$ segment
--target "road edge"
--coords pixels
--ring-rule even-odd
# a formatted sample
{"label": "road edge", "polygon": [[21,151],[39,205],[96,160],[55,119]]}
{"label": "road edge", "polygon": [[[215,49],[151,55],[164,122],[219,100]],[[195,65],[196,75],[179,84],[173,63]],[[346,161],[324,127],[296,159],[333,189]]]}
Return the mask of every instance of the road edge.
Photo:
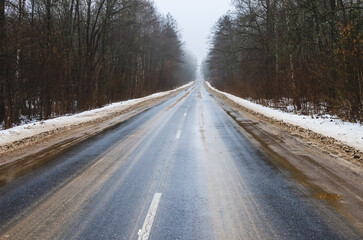
{"label": "road edge", "polygon": [[[361,188],[363,180],[363,167],[355,164],[345,159],[332,154],[317,144],[313,143],[292,131],[288,128],[282,127],[269,119],[241,106],[219,93],[214,91],[207,86],[204,87],[213,95],[215,99],[233,120],[236,126],[241,128],[242,133],[246,135],[262,151],[272,164],[280,170],[287,177],[293,179],[303,187],[307,187],[316,199],[324,201],[342,216],[352,222],[358,231],[363,234],[363,211],[358,211],[361,205],[363,197],[363,189]],[[292,148],[285,141],[286,136],[294,140],[297,144],[303,146],[299,148],[295,144]],[[312,149],[308,152],[294,151],[295,146],[298,150],[305,149],[303,150]],[[278,137],[278,132],[283,132],[284,136]],[[313,156],[312,153],[321,153]],[[322,159],[318,160],[320,156]]]}
{"label": "road edge", "polygon": [[133,105],[127,107],[116,114],[113,114],[103,119],[95,119],[94,121],[86,122],[81,125],[77,125],[67,126],[60,129],[56,129],[48,132],[35,135],[26,139],[30,142],[26,144],[17,144],[5,151],[0,152],[0,187],[5,185],[17,178],[31,171],[48,162],[53,158],[72,148],[76,145],[121,124],[125,121],[175,96],[181,92],[193,86],[194,84],[182,87],[163,96],[157,97],[153,99],[146,99]]}
{"label": "road edge", "polygon": [[244,112],[246,112],[252,115],[260,120],[267,122],[273,125],[289,132],[293,135],[301,138],[314,144],[323,149],[330,154],[335,157],[341,158],[363,169],[363,152],[353,147],[347,145],[340,141],[333,138],[322,135],[311,130],[300,127],[283,121],[268,117],[260,113],[254,111],[243,106],[228,98],[222,94],[216,91],[211,88],[205,83],[205,88],[219,98],[228,104]]}

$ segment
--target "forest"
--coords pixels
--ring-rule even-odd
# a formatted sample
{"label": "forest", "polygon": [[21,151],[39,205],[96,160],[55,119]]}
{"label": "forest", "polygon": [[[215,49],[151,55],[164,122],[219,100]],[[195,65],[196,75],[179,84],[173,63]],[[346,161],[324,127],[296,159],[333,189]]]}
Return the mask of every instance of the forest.
{"label": "forest", "polygon": [[195,57],[184,47],[175,19],[169,14],[165,16],[158,13],[152,1],[144,0],[0,0],[0,128],[8,128],[25,121],[46,119],[103,106],[112,102],[143,96],[159,91],[172,89],[195,79],[197,66]]}
{"label": "forest", "polygon": [[233,0],[234,9],[220,18],[216,24],[210,37],[210,51],[202,66],[202,71],[205,79],[211,82],[217,88],[250,100],[285,110],[310,115],[319,115],[330,114],[351,122],[363,122],[363,1],[357,0]]}

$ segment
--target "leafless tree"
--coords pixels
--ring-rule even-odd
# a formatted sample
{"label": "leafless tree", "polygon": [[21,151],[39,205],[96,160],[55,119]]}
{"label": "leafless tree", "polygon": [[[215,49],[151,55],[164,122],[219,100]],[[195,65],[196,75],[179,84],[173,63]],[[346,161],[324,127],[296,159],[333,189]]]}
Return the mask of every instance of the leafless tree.
{"label": "leafless tree", "polygon": [[300,111],[306,114],[323,111],[338,115],[348,120],[355,121],[363,121],[363,90],[362,86],[363,78],[363,5],[361,1],[341,0],[320,1],[308,0],[299,1],[295,0],[234,0],[235,10],[222,17],[217,24],[211,38],[211,49],[204,65],[204,74],[220,88],[247,98],[252,98],[259,101],[272,100],[277,104],[282,104],[282,100],[291,99],[296,111]]}

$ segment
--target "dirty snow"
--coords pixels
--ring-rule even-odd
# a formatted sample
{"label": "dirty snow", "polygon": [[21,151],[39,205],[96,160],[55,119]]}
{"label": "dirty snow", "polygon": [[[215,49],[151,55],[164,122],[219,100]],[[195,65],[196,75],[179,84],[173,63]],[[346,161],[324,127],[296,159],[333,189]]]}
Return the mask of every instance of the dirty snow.
{"label": "dirty snow", "polygon": [[106,117],[118,112],[122,111],[122,110],[142,102],[162,97],[186,87],[190,87],[194,82],[190,82],[190,83],[173,90],[162,92],[157,93],[141,98],[124,101],[113,103],[101,108],[85,111],[75,115],[58,117],[53,119],[45,120],[18,126],[8,129],[4,130],[0,130],[0,146],[14,142],[22,139],[27,138],[46,132],[70,126],[78,125],[84,123],[92,121]]}
{"label": "dirty snow", "polygon": [[292,113],[283,112],[277,109],[269,108],[235,96],[218,90],[212,87],[209,82],[206,82],[209,87],[215,91],[220,93],[224,95],[231,100],[240,105],[251,110],[277,120],[281,120],[287,123],[301,127],[323,135],[329,137],[331,137],[344,143],[347,145],[357,149],[363,152],[363,124],[346,122],[328,115],[325,115],[323,119],[321,118],[312,118],[311,116],[299,115]]}

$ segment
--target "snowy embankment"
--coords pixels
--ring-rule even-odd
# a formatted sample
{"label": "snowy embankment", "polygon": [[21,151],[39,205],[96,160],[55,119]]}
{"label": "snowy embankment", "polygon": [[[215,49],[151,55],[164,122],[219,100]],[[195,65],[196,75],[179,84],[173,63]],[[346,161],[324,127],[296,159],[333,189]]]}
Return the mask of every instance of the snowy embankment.
{"label": "snowy embankment", "polygon": [[246,108],[270,118],[283,121],[283,122],[304,128],[328,137],[330,137],[342,142],[347,145],[363,152],[363,125],[356,123],[345,122],[339,119],[327,116],[326,118],[312,118],[311,116],[299,115],[296,114],[283,112],[277,109],[269,108],[235,96],[218,90],[212,87],[209,82],[206,82],[209,87],[213,90],[223,95],[232,101]]}
{"label": "snowy embankment", "polygon": [[184,88],[190,87],[194,82],[190,82],[190,83],[173,90],[162,92],[157,93],[141,98],[124,101],[113,103],[104,107],[83,112],[74,115],[58,117],[56,118],[18,126],[8,129],[0,131],[0,146],[3,146],[13,142],[20,141],[20,140],[33,137],[33,136],[41,134],[45,132],[51,132],[60,129],[62,129],[73,126],[77,126],[85,123],[107,118],[116,114],[124,110],[132,107],[140,103],[145,102],[159,98],[163,97]]}

